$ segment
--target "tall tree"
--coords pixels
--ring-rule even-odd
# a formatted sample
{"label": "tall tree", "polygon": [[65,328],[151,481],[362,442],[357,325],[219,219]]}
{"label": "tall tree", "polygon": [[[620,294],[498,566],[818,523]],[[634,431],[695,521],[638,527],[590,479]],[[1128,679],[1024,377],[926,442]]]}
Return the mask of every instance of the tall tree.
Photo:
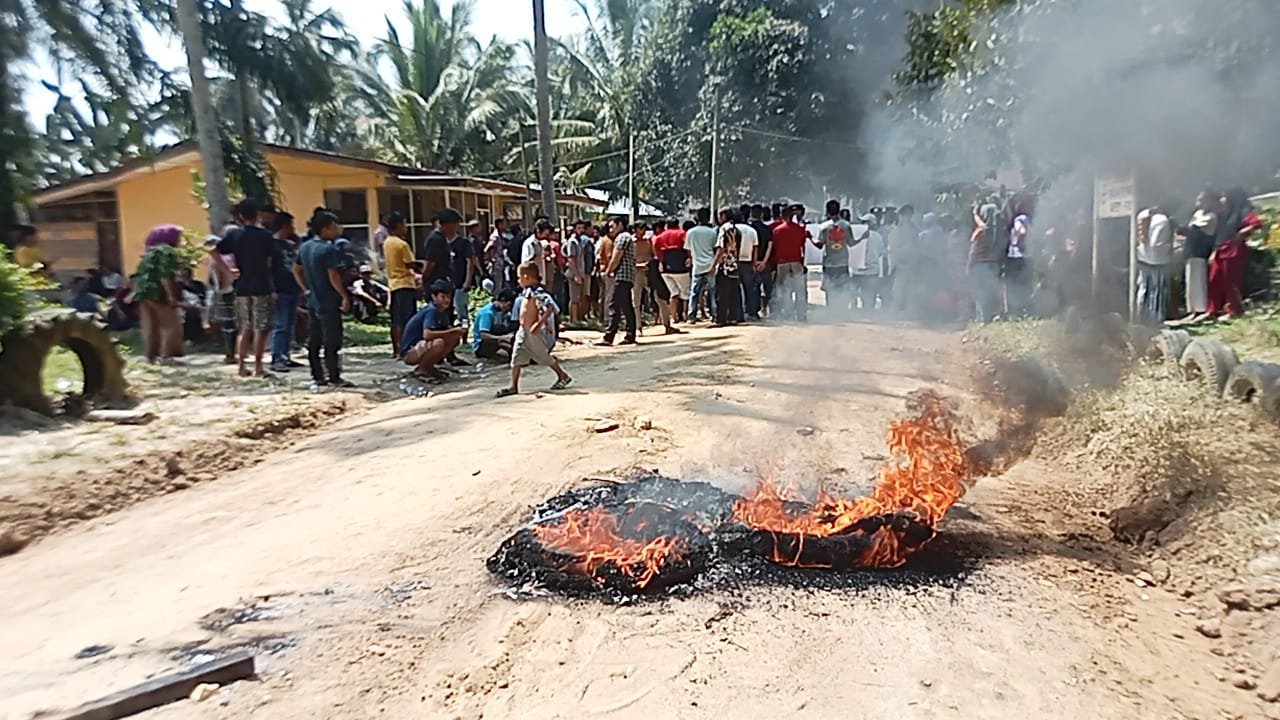
{"label": "tall tree", "polygon": [[545,9],[544,0],[533,0],[534,60],[538,139],[539,173],[543,212],[555,222],[557,217],[551,130],[550,87],[548,64],[549,47],[545,24]]}
{"label": "tall tree", "polygon": [[177,21],[181,30],[187,56],[191,83],[191,101],[204,173],[205,186],[211,232],[220,233],[223,225],[230,217],[230,206],[223,162],[223,153],[218,121],[215,115],[210,88],[204,65],[205,57],[205,46],[197,0],[177,0]]}
{"label": "tall tree", "polygon": [[122,3],[111,0],[2,0],[0,4],[0,226],[7,227],[15,218],[15,205],[30,188],[36,165],[33,140],[23,104],[28,74],[22,68],[37,48],[100,83],[114,96],[133,97],[158,75],[158,69],[144,50],[139,29],[143,25],[142,14],[152,0],[135,3]]}
{"label": "tall tree", "polygon": [[529,94],[515,82],[515,47],[496,38],[482,45],[469,32],[473,8],[471,0],[456,1],[448,18],[443,17],[437,0],[406,0],[407,37],[393,19],[387,18],[388,35],[376,48],[375,56],[389,69],[390,81],[379,91],[384,111],[358,120],[363,140],[384,160],[418,166],[464,172],[480,172],[496,169],[507,156],[506,148],[493,148],[494,140],[503,136],[511,118],[532,117]]}

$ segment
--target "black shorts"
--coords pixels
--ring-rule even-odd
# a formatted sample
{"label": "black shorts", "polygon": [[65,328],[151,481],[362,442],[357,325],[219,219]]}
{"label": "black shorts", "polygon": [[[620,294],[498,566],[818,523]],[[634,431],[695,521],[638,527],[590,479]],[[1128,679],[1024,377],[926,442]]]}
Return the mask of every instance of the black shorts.
{"label": "black shorts", "polygon": [[393,326],[404,328],[417,312],[416,299],[416,290],[409,288],[404,288],[391,291],[390,306],[391,321]]}
{"label": "black shorts", "polygon": [[482,339],[478,347],[474,353],[475,357],[483,359],[495,359],[499,357],[500,346],[498,342],[486,339]]}

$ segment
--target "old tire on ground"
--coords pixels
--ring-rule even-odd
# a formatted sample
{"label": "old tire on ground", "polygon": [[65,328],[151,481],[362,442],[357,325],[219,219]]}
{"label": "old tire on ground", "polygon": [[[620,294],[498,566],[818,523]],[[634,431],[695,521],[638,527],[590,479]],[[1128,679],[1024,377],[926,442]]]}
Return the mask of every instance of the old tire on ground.
{"label": "old tire on ground", "polygon": [[19,327],[4,336],[0,343],[0,401],[49,415],[53,413],[51,402],[42,389],[41,374],[45,360],[53,348],[64,345],[75,354],[83,367],[84,381],[83,396],[87,399],[119,404],[129,400],[124,375],[124,361],[104,327],[90,315],[64,309],[38,310],[26,318]]}
{"label": "old tire on ground", "polygon": [[1139,325],[1133,325],[1128,328],[1129,340],[1129,348],[1131,358],[1136,360],[1145,357],[1159,332],[1149,326]]}
{"label": "old tire on ground", "polygon": [[1153,337],[1148,347],[1147,356],[1149,360],[1162,362],[1174,366],[1178,365],[1187,347],[1192,341],[1192,336],[1185,330],[1166,330],[1161,331]]}
{"label": "old tire on ground", "polygon": [[1212,395],[1221,397],[1230,375],[1238,364],[1238,359],[1233,349],[1222,340],[1201,338],[1192,341],[1187,347],[1180,360],[1183,375],[1186,380],[1201,382]]}
{"label": "old tire on ground", "polygon": [[1264,407],[1280,405],[1275,395],[1280,394],[1280,364],[1254,361],[1239,363],[1231,373],[1224,389],[1224,399],[1246,402],[1255,402]]}

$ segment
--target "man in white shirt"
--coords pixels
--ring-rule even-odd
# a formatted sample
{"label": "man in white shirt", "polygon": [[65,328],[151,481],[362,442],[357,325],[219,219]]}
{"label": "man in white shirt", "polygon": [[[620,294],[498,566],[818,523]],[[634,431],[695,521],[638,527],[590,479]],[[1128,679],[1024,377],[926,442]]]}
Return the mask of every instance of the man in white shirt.
{"label": "man in white shirt", "polygon": [[882,234],[877,230],[878,218],[874,213],[868,213],[859,218],[860,225],[851,227],[854,240],[849,256],[849,264],[853,282],[855,301],[860,309],[867,311],[875,309],[877,297],[883,298],[881,283],[887,275],[889,258],[887,245]]}
{"label": "man in white shirt", "polygon": [[549,220],[542,219],[538,221],[535,227],[534,233],[527,237],[522,246],[521,263],[533,262],[538,264],[541,273],[540,277],[545,279],[549,277],[547,273],[546,251],[554,229]]}

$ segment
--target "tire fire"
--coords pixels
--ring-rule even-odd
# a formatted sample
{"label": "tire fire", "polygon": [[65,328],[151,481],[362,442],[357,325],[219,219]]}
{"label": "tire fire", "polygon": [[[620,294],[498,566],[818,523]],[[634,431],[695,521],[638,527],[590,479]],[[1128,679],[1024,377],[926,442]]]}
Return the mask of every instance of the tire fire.
{"label": "tire fire", "polygon": [[[942,397],[932,391],[923,391],[913,395],[908,407],[916,416],[892,423],[887,439],[892,459],[881,471],[881,478],[870,495],[856,499],[836,498],[824,492],[812,506],[790,500],[771,483],[764,483],[753,493],[735,504],[734,519],[751,528],[775,536],[770,560],[780,564],[805,567],[857,568],[891,568],[901,566],[911,554],[932,538],[938,523],[966,490],[970,472],[956,428],[958,418]],[[822,542],[830,538],[859,538],[858,544]],[[840,553],[841,548],[860,547],[855,557]]]}
{"label": "tire fire", "polygon": [[689,483],[653,476],[614,486],[577,490],[552,499],[535,511],[535,519],[507,539],[487,562],[491,572],[522,585],[544,587],[574,594],[609,593],[617,595],[652,593],[693,582],[718,559],[756,557],[781,566],[842,570],[900,567],[935,536],[938,523],[966,490],[972,473],[959,438],[957,416],[945,400],[932,390],[912,394],[907,405],[913,416],[893,423],[887,436],[891,456],[872,492],[863,498],[839,498],[823,492],[813,504],[790,498],[767,481],[746,497],[732,495],[705,483]]}

